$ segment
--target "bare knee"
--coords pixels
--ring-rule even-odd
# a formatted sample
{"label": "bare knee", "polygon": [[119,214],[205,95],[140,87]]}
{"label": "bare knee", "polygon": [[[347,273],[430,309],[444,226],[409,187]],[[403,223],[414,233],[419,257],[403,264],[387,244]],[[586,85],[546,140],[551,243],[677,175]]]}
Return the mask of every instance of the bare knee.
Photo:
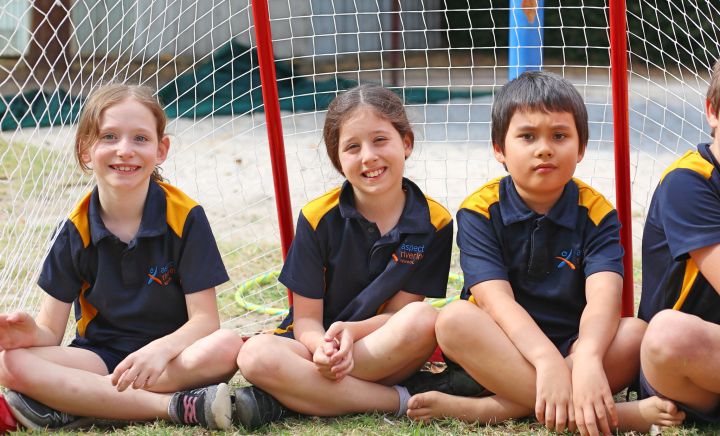
{"label": "bare knee", "polygon": [[237,356],[243,343],[242,338],[231,330],[221,329],[202,339],[195,343],[190,352],[184,354],[182,358],[183,366],[190,369],[204,373],[208,376],[212,377],[220,374],[227,374],[231,375],[237,370],[236,363]]}
{"label": "bare knee", "polygon": [[469,326],[474,326],[467,318],[475,311],[475,316],[483,312],[474,304],[465,300],[459,300],[449,304],[440,311],[435,327],[437,340],[441,348],[445,351],[449,351],[467,346],[464,340],[467,334]]}
{"label": "bare knee", "polygon": [[24,369],[27,368],[27,351],[23,349],[10,350],[0,351],[0,385],[13,390],[24,391],[30,382]]}
{"label": "bare knee", "polygon": [[280,374],[281,366],[276,348],[277,344],[273,336],[266,334],[262,334],[250,338],[244,343],[240,352],[237,358],[237,364],[243,377],[250,382],[254,384],[258,384],[267,379],[276,379]]}
{"label": "bare knee", "polygon": [[616,336],[614,340],[615,344],[617,344],[619,353],[625,355],[638,356],[641,343],[647,328],[647,323],[639,318],[629,317],[621,319]]}
{"label": "bare knee", "polygon": [[394,332],[395,337],[403,344],[404,350],[408,347],[416,347],[424,351],[430,346],[434,347],[436,345],[435,334],[435,323],[439,312],[429,304],[422,302],[414,302],[407,305],[394,315],[397,319],[399,328]]}
{"label": "bare knee", "polygon": [[243,339],[238,334],[231,330],[227,329],[220,329],[211,335],[216,345],[215,352],[216,350],[216,358],[229,362],[235,362],[239,352],[243,344]]}
{"label": "bare knee", "polygon": [[677,368],[687,362],[695,359],[707,352],[707,347],[702,344],[709,340],[706,332],[702,327],[703,321],[694,316],[671,310],[665,310],[658,313],[651,319],[641,345],[641,357],[643,365],[651,365],[656,368],[662,367],[671,368]]}

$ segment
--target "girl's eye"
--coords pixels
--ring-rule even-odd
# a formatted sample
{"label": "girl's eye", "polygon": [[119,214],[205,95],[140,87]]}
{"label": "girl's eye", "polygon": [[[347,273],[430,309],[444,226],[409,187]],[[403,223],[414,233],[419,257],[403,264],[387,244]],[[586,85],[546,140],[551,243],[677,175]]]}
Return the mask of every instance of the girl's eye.
{"label": "girl's eye", "polygon": [[534,139],[534,137],[532,134],[528,133],[525,133],[520,135],[521,139],[528,141],[530,141]]}
{"label": "girl's eye", "polygon": [[136,136],[135,140],[138,142],[144,142],[148,141],[147,137],[142,135],[138,135],[140,136]]}
{"label": "girl's eye", "polygon": [[103,134],[101,137],[102,140],[106,140],[107,141],[115,139],[115,135],[111,133],[105,133],[107,134]]}
{"label": "girl's eye", "polygon": [[562,140],[566,138],[566,135],[563,133],[557,133],[554,135],[554,139],[558,141]]}
{"label": "girl's eye", "polygon": [[359,145],[355,143],[350,143],[352,144],[349,144],[344,147],[344,151],[351,151],[355,150],[359,148]]}
{"label": "girl's eye", "polygon": [[376,137],[374,140],[374,142],[381,142],[386,141],[387,138],[383,137]]}

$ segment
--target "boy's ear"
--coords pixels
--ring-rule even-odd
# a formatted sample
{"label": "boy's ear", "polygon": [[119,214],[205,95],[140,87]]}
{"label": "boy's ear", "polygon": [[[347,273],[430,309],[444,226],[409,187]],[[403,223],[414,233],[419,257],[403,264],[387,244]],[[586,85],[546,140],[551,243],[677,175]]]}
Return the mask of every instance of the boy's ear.
{"label": "boy's ear", "polygon": [[169,137],[166,135],[161,138],[158,144],[156,164],[159,165],[163,163],[166,159],[168,155],[170,144]]}
{"label": "boy's ear", "polygon": [[578,156],[577,163],[580,163],[584,157],[585,152],[587,149],[587,144],[580,150],[579,151]]}
{"label": "boy's ear", "polygon": [[705,108],[706,117],[710,126],[713,131],[717,128],[720,123],[718,116],[718,111],[714,108],[713,108],[712,104],[709,99],[706,99]]}
{"label": "boy's ear", "polygon": [[497,143],[493,143],[493,152],[495,157],[498,162],[504,165],[506,163],[504,154]]}

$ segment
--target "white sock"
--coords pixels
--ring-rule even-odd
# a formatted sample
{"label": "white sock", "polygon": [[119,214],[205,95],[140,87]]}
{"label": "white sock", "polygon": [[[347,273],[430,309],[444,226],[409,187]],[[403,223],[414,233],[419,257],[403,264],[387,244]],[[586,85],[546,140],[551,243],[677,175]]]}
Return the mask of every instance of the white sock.
{"label": "white sock", "polygon": [[398,411],[396,415],[398,417],[402,417],[406,415],[408,407],[408,402],[410,398],[410,394],[407,388],[403,386],[395,385],[392,387],[398,392],[399,396],[399,407]]}

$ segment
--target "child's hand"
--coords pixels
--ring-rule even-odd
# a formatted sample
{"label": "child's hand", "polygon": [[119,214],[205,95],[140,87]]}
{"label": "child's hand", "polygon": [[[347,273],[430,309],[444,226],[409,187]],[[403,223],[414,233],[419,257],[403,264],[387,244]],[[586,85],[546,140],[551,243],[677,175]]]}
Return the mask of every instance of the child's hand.
{"label": "child's hand", "polygon": [[572,377],[573,391],[573,401],[576,421],[578,429],[582,435],[612,434],[612,429],[618,426],[618,419],[613,397],[600,359],[578,356],[573,363]]}
{"label": "child's hand", "polygon": [[354,343],[354,339],[351,331],[347,328],[347,324],[343,322],[335,322],[330,326],[326,332],[325,337],[326,342],[333,342],[338,344],[337,350],[330,357],[330,361],[332,365],[331,371],[335,376],[335,380],[340,380],[351,372],[354,368],[354,362],[352,354],[352,350]]}
{"label": "child's hand", "polygon": [[6,350],[20,348],[25,348],[33,346],[38,327],[34,320],[29,314],[22,312],[14,312],[9,314],[0,314],[0,349]]}
{"label": "child's hand", "polygon": [[565,429],[574,430],[574,423],[575,419],[572,402],[572,394],[571,375],[567,365],[561,358],[537,367],[536,397],[535,412],[537,420],[551,430],[562,433]]}
{"label": "child's hand", "polygon": [[116,386],[118,391],[122,392],[130,386],[134,389],[147,389],[154,385],[166,367],[171,358],[167,356],[157,347],[151,343],[129,355],[118,364],[111,376],[111,383]]}
{"label": "child's hand", "polygon": [[332,367],[331,356],[335,354],[339,346],[339,345],[335,340],[328,342],[328,340],[317,347],[313,355],[313,360],[319,372],[325,377],[332,380],[336,379],[335,375],[332,372]]}

